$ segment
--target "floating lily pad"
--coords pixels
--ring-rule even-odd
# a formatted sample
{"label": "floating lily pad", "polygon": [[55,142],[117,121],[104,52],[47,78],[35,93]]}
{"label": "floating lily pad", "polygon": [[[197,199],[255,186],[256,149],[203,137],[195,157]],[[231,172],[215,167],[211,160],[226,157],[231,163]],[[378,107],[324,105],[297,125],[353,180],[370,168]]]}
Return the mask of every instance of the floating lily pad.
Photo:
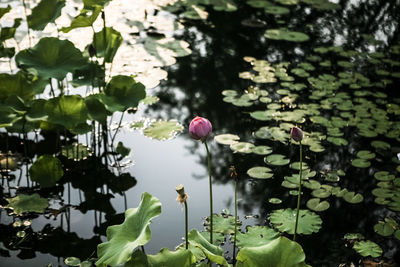
{"label": "floating lily pad", "polygon": [[380,221],[376,224],[374,226],[374,231],[380,235],[385,237],[390,236],[397,230],[398,226],[397,222],[391,218],[385,218],[385,221]]}
{"label": "floating lily pad", "polygon": [[214,137],[214,140],[219,143],[225,145],[231,145],[237,143],[240,139],[240,137],[236,135],[230,134],[222,134]]}
{"label": "floating lily pad", "polygon": [[313,198],[307,201],[307,207],[312,210],[317,212],[327,210],[330,206],[329,202],[325,201],[320,201],[320,199],[318,198]]}
{"label": "floating lily pad", "polygon": [[353,160],[352,159],[351,163],[354,167],[361,168],[366,168],[370,167],[371,164],[372,163],[364,159],[358,158],[357,158]]}
{"label": "floating lily pad", "polygon": [[273,173],[271,173],[272,170],[266,167],[254,167],[250,169],[247,172],[248,175],[253,178],[264,179],[271,178],[273,177]]}
{"label": "floating lily pad", "polygon": [[266,157],[265,157],[264,161],[269,164],[271,165],[280,166],[286,165],[290,163],[290,160],[286,158],[286,156],[279,154],[273,154]]}
{"label": "floating lily pad", "polygon": [[[281,232],[286,232],[289,234],[294,234],[295,223],[296,217],[296,210],[292,209],[279,209],[281,210],[276,210],[271,213],[270,220],[273,225]],[[306,235],[318,232],[322,225],[322,221],[320,216],[308,210],[300,210],[299,213],[298,226],[297,233],[300,234],[306,234]]]}
{"label": "floating lily pad", "polygon": [[362,240],[366,238],[361,234],[359,233],[347,233],[346,235],[345,233],[344,239],[349,240]]}
{"label": "floating lily pad", "polygon": [[344,194],[343,198],[346,202],[354,204],[362,202],[364,198],[363,197],[360,193],[350,192],[348,192]]}
{"label": "floating lily pad", "polygon": [[[253,227],[248,227],[246,233],[242,233],[238,232],[236,237],[237,239],[236,244],[239,248],[248,247],[254,247],[261,246],[265,245],[269,243],[273,240],[278,237],[279,233],[272,229],[266,226],[251,226]],[[231,237],[231,241],[232,243],[234,238],[232,235]]]}
{"label": "floating lily pad", "polygon": [[123,223],[119,225],[115,225],[107,227],[107,237],[108,241],[103,243],[99,244],[97,249],[98,261],[96,262],[96,266],[103,265],[109,265],[114,266],[123,264],[129,260],[134,249],[139,246],[146,244],[151,239],[151,232],[149,226],[151,220],[161,214],[161,204],[158,199],[146,192],[142,194],[141,201],[138,208],[131,208],[125,211],[125,219]]}
{"label": "floating lily pad", "polygon": [[39,183],[41,187],[50,187],[55,185],[57,181],[61,179],[64,174],[60,160],[50,155],[42,155],[33,163],[29,170],[31,180]]}
{"label": "floating lily pad", "polygon": [[300,32],[290,31],[286,29],[270,29],[265,32],[264,36],[270,39],[279,40],[284,40],[294,42],[304,42],[309,40],[309,36],[306,34]]}
{"label": "floating lily pad", "polygon": [[237,143],[231,144],[230,147],[234,152],[242,153],[249,154],[247,153],[252,153],[252,149],[255,147],[254,144],[249,143],[245,142],[239,142]]}
{"label": "floating lily pad", "polygon": [[367,150],[362,150],[357,153],[357,157],[363,159],[367,160],[375,158],[376,154],[372,152]]}
{"label": "floating lily pad", "polygon": [[255,146],[254,148],[253,146],[252,153],[260,155],[267,155],[272,153],[273,152],[271,148],[272,147],[266,146]]}
{"label": "floating lily pad", "polygon": [[386,171],[379,171],[375,173],[374,176],[377,180],[382,181],[390,181],[395,179],[395,176]]}
{"label": "floating lily pad", "polygon": [[[225,234],[233,234],[235,231],[235,221],[234,216],[227,215],[227,216],[217,214],[213,214],[213,232]],[[208,229],[209,223],[209,219],[208,217],[205,223],[206,228]],[[238,225],[242,224],[238,221]]]}
{"label": "floating lily pad", "polygon": [[39,194],[35,193],[31,195],[21,194],[20,194],[12,198],[6,198],[6,200],[10,203],[4,207],[12,209],[15,214],[20,215],[21,215],[26,212],[32,212],[43,213],[45,210],[49,205],[49,201],[45,198],[41,198]]}
{"label": "floating lily pad", "polygon": [[[294,162],[292,163],[288,166],[292,169],[296,170],[300,170],[300,162]],[[305,170],[309,168],[307,163],[306,162],[302,162],[302,170]]]}
{"label": "floating lily pad", "polygon": [[265,7],[264,9],[266,13],[271,14],[278,15],[287,14],[291,11],[289,9],[284,7],[272,5]]}
{"label": "floating lily pad", "polygon": [[390,147],[391,147],[389,143],[383,141],[375,140],[376,141],[372,141],[371,144],[375,149],[379,149],[384,150],[390,149]]}
{"label": "floating lily pad", "polygon": [[317,198],[326,198],[330,196],[331,195],[331,191],[325,189],[321,187],[321,188],[314,190],[313,189],[312,195]]}
{"label": "floating lily pad", "polygon": [[179,133],[183,131],[184,127],[175,120],[170,120],[168,121],[156,121],[152,123],[147,127],[144,130],[144,134],[145,136],[159,140],[168,140],[174,137]]}
{"label": "floating lily pad", "polygon": [[327,140],[328,141],[338,146],[344,146],[348,145],[348,141],[346,139],[338,137],[328,137]]}
{"label": "floating lily pad", "polygon": [[368,240],[369,241],[359,241],[355,243],[353,247],[361,256],[365,257],[370,256],[374,258],[381,256],[382,252],[383,252],[381,248],[377,244],[373,242]]}
{"label": "floating lily pad", "polygon": [[300,267],[311,267],[305,263],[305,255],[300,245],[296,242],[292,241],[285,237],[280,237],[275,239],[269,243],[265,245],[257,247],[245,247],[240,250],[236,258],[237,262],[236,266],[245,267],[263,266],[264,267],[278,267],[293,266]]}
{"label": "floating lily pad", "polygon": [[269,203],[274,204],[281,204],[282,202],[282,200],[278,198],[270,198],[269,201]]}

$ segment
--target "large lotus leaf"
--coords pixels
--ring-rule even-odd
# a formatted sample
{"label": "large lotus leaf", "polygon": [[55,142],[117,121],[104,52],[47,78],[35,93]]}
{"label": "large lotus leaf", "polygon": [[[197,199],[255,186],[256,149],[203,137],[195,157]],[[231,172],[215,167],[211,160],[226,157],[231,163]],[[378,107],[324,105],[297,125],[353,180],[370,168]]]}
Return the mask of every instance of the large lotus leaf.
{"label": "large lotus leaf", "polygon": [[[282,209],[273,211],[270,217],[271,223],[281,232],[286,232],[290,234],[294,234],[295,225],[296,217],[296,210],[288,208],[289,209]],[[318,232],[320,230],[322,223],[320,216],[315,213],[308,210],[300,210],[299,215],[297,233],[300,234],[306,234],[306,235]]]}
{"label": "large lotus leaf", "polygon": [[195,267],[194,263],[196,262],[195,258],[190,250],[183,250],[171,251],[167,248],[163,248],[160,252],[155,255],[147,255],[140,251],[141,250],[136,250],[133,254],[131,260],[124,265],[124,267],[179,267]]}
{"label": "large lotus leaf", "polygon": [[65,5],[65,0],[41,0],[37,6],[32,9],[32,13],[27,18],[29,28],[36,30],[41,31],[45,28],[47,24],[55,21],[61,14],[61,10]]}
{"label": "large lotus leaf", "polygon": [[[240,232],[237,232],[237,239],[236,243],[237,247],[241,248],[246,247],[257,247],[265,245],[269,243],[276,238],[277,238],[279,233],[272,229],[266,226],[253,226],[247,228],[247,232],[244,234]],[[233,235],[232,237],[231,235],[231,241],[233,244],[234,239]]]}
{"label": "large lotus leaf", "polygon": [[11,208],[15,214],[20,215],[21,215],[25,212],[32,212],[43,213],[45,209],[49,206],[49,203],[47,199],[43,198],[41,198],[39,194],[35,193],[31,195],[20,194],[12,198],[6,198],[6,200],[10,203],[5,207],[7,208]]}
{"label": "large lotus leaf", "polygon": [[161,121],[156,121],[152,123],[147,127],[145,128],[143,132],[145,136],[159,140],[166,140],[170,139],[174,137],[179,133],[182,132],[184,127],[175,120],[163,121],[159,120]]}
{"label": "large lotus leaf", "polygon": [[225,266],[229,266],[229,265],[223,255],[223,250],[219,247],[212,244],[195,229],[194,229],[189,232],[188,237],[189,243],[193,246],[201,249],[205,256],[211,261],[218,264]]}
{"label": "large lotus leaf", "polygon": [[21,18],[16,18],[14,21],[13,26],[11,27],[2,27],[2,28],[0,32],[0,42],[4,42],[4,41],[9,39],[14,38],[17,29],[20,25],[22,20]]}
{"label": "large lotus leaf", "polygon": [[69,27],[64,27],[60,30],[66,33],[76,28],[92,26],[93,24],[96,20],[102,9],[102,7],[100,6],[92,6],[94,7],[89,9],[83,8],[81,11],[79,15],[73,18]]}
{"label": "large lotus leaf", "polygon": [[161,214],[161,202],[157,199],[146,192],[142,194],[141,201],[138,208],[131,208],[125,211],[125,219],[123,223],[119,225],[114,225],[107,228],[107,242],[99,244],[97,248],[97,253],[99,258],[95,266],[105,266],[109,265],[114,266],[123,264],[129,260],[134,249],[139,246],[146,244],[151,239],[151,232],[149,226],[152,219]]}
{"label": "large lotus leaf", "polygon": [[353,247],[361,256],[365,257],[370,256],[375,258],[381,256],[382,252],[383,252],[381,248],[375,243],[371,241],[367,240],[368,241],[359,241],[355,243]]}
{"label": "large lotus leaf", "polygon": [[29,76],[27,72],[19,71],[18,73],[14,74],[0,73],[0,100],[3,100],[9,96],[16,95],[20,97],[25,100],[32,99],[34,95],[42,93],[45,88],[46,84],[43,80],[38,78]]}
{"label": "large lotus leaf", "polygon": [[84,99],[78,95],[71,95],[65,96],[58,97],[53,98],[46,102],[44,107],[48,115],[48,121],[51,123],[63,125],[65,128],[69,129],[81,123],[85,123],[87,119],[87,110]]}
{"label": "large lotus leaf", "polygon": [[[144,99],[146,95],[144,85],[135,81],[131,76],[118,75],[113,77],[107,85],[104,92],[106,96],[111,97],[118,104],[123,105],[125,110],[130,107],[137,107],[140,100]],[[124,111],[123,109],[119,111]]]}
{"label": "large lotus leaf", "polygon": [[0,8],[0,18],[1,18],[7,13],[11,10],[11,6],[9,5],[6,6],[8,7]]}
{"label": "large lotus leaf", "polygon": [[237,261],[236,267],[253,267],[257,266],[270,267],[305,267],[310,266],[305,263],[305,255],[303,250],[301,246],[296,242],[292,241],[285,237],[279,237],[267,244],[262,246],[256,247],[246,247],[241,249],[236,257]]}
{"label": "large lotus leaf", "polygon": [[[234,216],[226,216],[217,214],[213,214],[213,232],[225,234],[233,234],[235,231],[235,221]],[[205,223],[207,229],[209,229],[209,220],[208,217]],[[237,225],[241,225],[241,221],[237,221]]]}
{"label": "large lotus leaf", "polygon": [[99,57],[103,57],[105,61],[106,62],[111,63],[116,54],[118,49],[121,45],[123,41],[123,39],[120,32],[119,32],[112,28],[108,27],[99,32],[96,32],[93,37],[93,43],[92,43],[96,52],[96,56]]}
{"label": "large lotus leaf", "polygon": [[105,106],[99,99],[98,95],[90,95],[85,98],[85,104],[87,108],[88,114],[90,118],[99,122],[104,125],[104,123],[105,125],[107,120],[107,116],[109,113],[105,107]]}
{"label": "large lotus leaf", "polygon": [[46,37],[41,39],[33,48],[23,50],[16,55],[15,59],[18,67],[25,69],[32,68],[36,70],[39,76],[45,79],[54,78],[61,80],[65,77],[67,73],[72,72],[76,69],[81,68],[86,62],[80,50],[75,47],[73,43],[67,40],[62,40],[52,37]]}
{"label": "large lotus leaf", "polygon": [[64,173],[62,167],[60,160],[50,155],[42,155],[33,163],[29,170],[29,175],[30,173],[31,180],[39,183],[41,187],[50,187],[55,185],[58,180],[62,177]]}

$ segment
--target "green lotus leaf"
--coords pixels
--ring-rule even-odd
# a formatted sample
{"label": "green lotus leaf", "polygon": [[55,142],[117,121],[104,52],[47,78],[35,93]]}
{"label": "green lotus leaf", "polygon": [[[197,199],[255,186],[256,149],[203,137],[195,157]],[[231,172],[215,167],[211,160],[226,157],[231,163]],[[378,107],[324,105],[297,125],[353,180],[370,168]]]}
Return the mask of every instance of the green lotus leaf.
{"label": "green lotus leaf", "polygon": [[[135,81],[131,76],[118,75],[113,77],[107,85],[104,92],[107,97],[101,99],[104,104],[109,111],[114,112],[114,108],[109,106],[116,104],[117,111],[123,111],[131,106],[133,108],[138,106],[140,100],[144,99],[146,95],[144,85],[140,83]],[[122,110],[118,106],[118,105],[123,106]]]}
{"label": "green lotus leaf", "polygon": [[53,98],[46,102],[44,108],[48,115],[48,122],[63,125],[66,129],[71,129],[78,125],[78,124],[85,123],[87,119],[87,111],[84,99],[79,95],[65,95]]}
{"label": "green lotus leaf", "polygon": [[167,248],[163,248],[160,252],[155,255],[146,255],[141,250],[137,250],[133,253],[131,259],[123,267],[136,267],[140,266],[147,267],[174,267],[178,266],[187,267],[194,267],[195,260],[194,256],[190,250],[183,250],[171,251]]}
{"label": "green lotus leaf", "polygon": [[273,152],[271,148],[272,147],[266,146],[256,146],[252,149],[252,153],[259,155],[267,155],[272,153]]}
{"label": "green lotus leaf", "polygon": [[343,198],[346,202],[354,204],[362,202],[364,198],[363,197],[360,193],[350,192],[348,192],[343,195]]}
{"label": "green lotus leaf", "polygon": [[359,241],[355,243],[353,247],[361,256],[365,257],[370,256],[374,258],[381,256],[382,252],[383,252],[381,248],[375,243],[371,241],[367,240],[368,241]]}
{"label": "green lotus leaf", "polygon": [[394,194],[393,190],[385,188],[376,188],[372,190],[372,194],[377,197],[384,198],[391,198]]}
{"label": "green lotus leaf", "polygon": [[270,120],[272,119],[272,115],[271,111],[265,110],[261,111],[255,111],[250,113],[250,116],[255,119],[258,120],[265,121]]}
{"label": "green lotus leaf", "polygon": [[314,190],[312,193],[313,196],[317,198],[326,198],[330,196],[331,195],[331,191],[327,190],[323,188],[319,188],[319,189]]}
{"label": "green lotus leaf", "polygon": [[141,201],[138,208],[131,208],[125,211],[125,219],[123,223],[119,225],[115,225],[107,227],[107,237],[108,241],[98,245],[97,249],[98,261],[96,262],[96,266],[105,266],[109,265],[114,266],[123,264],[129,260],[134,249],[139,246],[146,244],[151,239],[151,232],[149,226],[151,220],[161,214],[161,202],[157,199],[146,192],[142,194]]}
{"label": "green lotus leaf", "polygon": [[[300,170],[300,162],[294,162],[292,163],[288,166],[292,169],[296,170]],[[302,162],[302,169],[303,171],[309,168],[308,164],[306,162]]]}
{"label": "green lotus leaf", "polygon": [[111,0],[83,0],[84,7],[89,9],[94,7],[97,6],[105,7]]}
{"label": "green lotus leaf", "polygon": [[327,140],[328,141],[338,146],[344,146],[348,145],[348,141],[346,139],[338,137],[328,137]]}
{"label": "green lotus leaf", "polygon": [[243,153],[245,154],[252,153],[252,149],[256,146],[254,144],[246,142],[239,142],[230,145],[231,150],[232,150],[236,153]]}
{"label": "green lotus leaf", "polygon": [[175,120],[163,121],[159,120],[161,121],[155,121],[145,128],[143,132],[145,136],[159,140],[168,140],[173,138],[179,133],[183,131],[184,127]]}
{"label": "green lotus leaf", "polygon": [[18,67],[25,69],[32,68],[36,70],[39,76],[45,79],[51,78],[55,78],[58,80],[63,80],[67,73],[72,72],[76,69],[81,68],[87,61],[83,57],[81,51],[75,47],[73,43],[67,40],[62,40],[52,37],[43,38],[32,48],[20,51],[15,58]]}
{"label": "green lotus leaf", "polygon": [[29,172],[31,180],[39,183],[41,187],[50,187],[55,185],[57,181],[61,179],[64,174],[60,160],[50,155],[42,155],[30,166]]}
{"label": "green lotus leaf", "polygon": [[[226,215],[213,214],[213,232],[225,234],[232,234],[236,231],[234,229],[235,223],[235,221],[234,216]],[[205,224],[207,231],[209,228],[209,218],[207,217]],[[238,225],[242,225],[240,221],[238,221]]]}
{"label": "green lotus leaf", "polygon": [[74,17],[71,22],[70,26],[66,27],[64,27],[60,30],[66,33],[76,28],[92,26],[93,24],[96,20],[101,11],[102,7],[97,5],[89,9],[83,8],[78,16]]}
{"label": "green lotus leaf", "polygon": [[307,201],[307,207],[312,210],[318,212],[327,210],[330,206],[329,202],[325,201],[320,201],[320,199],[318,198],[313,198]]}
{"label": "green lotus leaf", "polygon": [[96,52],[96,57],[103,57],[106,62],[111,63],[113,60],[119,48],[122,44],[123,40],[121,33],[112,28],[108,27],[94,33],[92,43],[94,48]]}
{"label": "green lotus leaf", "polygon": [[252,267],[256,266],[271,267],[305,267],[310,266],[305,263],[305,255],[301,246],[297,242],[292,241],[285,237],[279,237],[267,244],[262,246],[254,247],[245,247],[240,250],[236,258],[237,262],[236,267]]}
{"label": "green lotus leaf", "polygon": [[255,134],[256,137],[262,139],[269,139],[274,141],[278,141],[282,143],[286,144],[289,138],[290,137],[288,133],[287,133],[282,129],[278,127],[262,127],[256,131]]}
{"label": "green lotus leaf", "polygon": [[374,231],[380,235],[385,237],[390,236],[397,230],[398,226],[397,222],[391,218],[385,218],[385,221],[378,221],[378,223],[374,225]]}
{"label": "green lotus leaf", "polygon": [[266,157],[265,157],[264,161],[268,164],[277,166],[281,166],[286,165],[290,163],[290,160],[286,158],[286,156],[279,154],[273,154]]}
{"label": "green lotus leaf", "polygon": [[286,29],[270,29],[265,32],[264,36],[270,39],[277,40],[284,40],[294,42],[304,42],[309,40],[309,36],[306,34],[300,32],[290,31]]}
{"label": "green lotus leaf", "polygon": [[3,100],[10,96],[15,95],[25,100],[29,100],[33,98],[37,94],[42,93],[45,88],[46,84],[43,80],[36,77],[32,77],[27,73],[23,71],[19,71],[18,73],[14,74],[1,73],[0,76],[1,83],[0,84],[0,100]]}
{"label": "green lotus leaf", "polygon": [[[4,41],[15,37],[15,34],[17,29],[21,24],[22,19],[20,18],[16,18],[14,21],[13,26],[11,27],[2,27],[1,31],[0,32],[0,42],[4,42]],[[8,51],[2,51],[6,53]],[[8,53],[11,52],[9,50]],[[2,45],[1,45],[2,47],[4,46]],[[14,51],[15,53],[15,50]]]}
{"label": "green lotus leaf", "polygon": [[264,179],[271,178],[273,177],[273,173],[271,173],[272,170],[266,167],[254,167],[250,169],[247,172],[248,175],[253,178]]}
{"label": "green lotus leaf", "polygon": [[[271,223],[281,232],[286,232],[289,234],[294,234],[295,223],[296,217],[296,209],[281,209],[280,210],[276,210],[271,213],[270,218]],[[318,232],[320,230],[322,223],[320,216],[308,210],[300,210],[299,213],[298,226],[297,233],[300,234],[306,234],[306,235]]]}
{"label": "green lotus leaf", "polygon": [[284,5],[297,5],[299,1],[300,0],[276,0],[274,1]]}
{"label": "green lotus leaf", "polygon": [[378,149],[385,150],[390,149],[390,147],[391,147],[389,143],[382,141],[376,140],[371,142],[372,147],[376,148],[374,149]]}
{"label": "green lotus leaf", "polygon": [[188,237],[189,243],[192,247],[199,248],[203,253],[206,258],[215,263],[225,266],[229,266],[229,265],[226,260],[223,256],[223,252],[222,248],[212,244],[195,229],[194,229],[189,232]]}
{"label": "green lotus leaf", "polygon": [[289,9],[284,7],[271,5],[272,6],[268,6],[264,9],[266,13],[271,14],[278,15],[287,14],[291,11]]}
{"label": "green lotus leaf", "polygon": [[386,171],[379,171],[374,174],[375,179],[379,180],[380,181],[391,181],[395,179],[395,176]]}
{"label": "green lotus leaf", "polygon": [[69,257],[65,259],[64,262],[66,265],[71,266],[80,266],[80,264],[81,262],[79,258],[73,257]]}
{"label": "green lotus leaf", "polygon": [[45,209],[49,206],[49,203],[47,199],[43,198],[41,198],[39,194],[35,193],[31,195],[20,194],[12,198],[6,198],[6,200],[10,203],[4,207],[12,209],[15,214],[20,215],[21,215],[26,212],[32,212],[43,213]]}
{"label": "green lotus leaf", "polygon": [[352,240],[362,240],[366,238],[361,234],[359,233],[347,233],[346,235],[345,233],[344,239],[347,240],[351,241]]}
{"label": "green lotus leaf", "polygon": [[122,156],[123,157],[124,157],[128,156],[131,150],[130,148],[125,147],[121,141],[119,142],[118,143],[116,148],[116,152]]}
{"label": "green lotus leaf", "polygon": [[317,181],[313,180],[309,180],[304,182],[304,187],[308,188],[312,190],[315,190],[320,188],[321,186],[321,184]]}
{"label": "green lotus leaf", "polygon": [[109,113],[106,108],[104,104],[100,101],[99,95],[89,95],[84,99],[86,107],[88,112],[89,118],[90,118],[99,122],[103,125],[107,123],[107,117]]}
{"label": "green lotus leaf", "polygon": [[[267,226],[251,226],[253,227],[248,227],[246,233],[237,232],[237,239],[236,243],[237,247],[241,248],[248,247],[257,247],[265,245],[269,243],[273,240],[277,238],[279,235],[279,233],[272,229]],[[234,239],[233,235],[232,237],[231,235],[231,241],[233,244]]]}
{"label": "green lotus leaf", "polygon": [[237,143],[240,139],[240,137],[236,135],[232,134],[221,134],[214,137],[214,140],[220,144],[227,145],[231,145]]}
{"label": "green lotus leaf", "polygon": [[65,5],[65,0],[41,0],[39,4],[32,9],[32,13],[27,18],[29,28],[40,31],[44,30],[47,24],[55,21],[61,14],[61,10]]}
{"label": "green lotus leaf", "polygon": [[351,163],[354,167],[361,168],[368,168],[371,164],[371,162],[364,159],[358,158],[357,158],[353,160],[352,159]]}
{"label": "green lotus leaf", "polygon": [[367,150],[362,150],[357,153],[357,157],[363,159],[367,160],[375,158],[375,153],[372,152]]}
{"label": "green lotus leaf", "polygon": [[82,144],[74,143],[75,144],[64,146],[63,146],[61,150],[61,154],[71,160],[77,161],[84,160],[91,156],[93,153],[91,149],[91,148]]}

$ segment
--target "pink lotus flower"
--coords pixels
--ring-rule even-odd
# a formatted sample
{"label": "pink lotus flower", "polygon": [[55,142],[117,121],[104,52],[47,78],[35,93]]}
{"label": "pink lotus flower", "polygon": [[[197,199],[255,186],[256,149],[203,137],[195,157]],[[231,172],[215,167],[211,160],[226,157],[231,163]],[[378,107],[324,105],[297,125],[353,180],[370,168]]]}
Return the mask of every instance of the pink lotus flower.
{"label": "pink lotus flower", "polygon": [[290,132],[290,135],[292,139],[298,142],[302,141],[303,137],[303,133],[301,129],[296,126],[292,128]]}
{"label": "pink lotus flower", "polygon": [[189,132],[192,138],[196,140],[199,140],[204,141],[208,138],[212,131],[212,126],[209,120],[208,119],[197,116],[191,121],[191,122],[189,126]]}

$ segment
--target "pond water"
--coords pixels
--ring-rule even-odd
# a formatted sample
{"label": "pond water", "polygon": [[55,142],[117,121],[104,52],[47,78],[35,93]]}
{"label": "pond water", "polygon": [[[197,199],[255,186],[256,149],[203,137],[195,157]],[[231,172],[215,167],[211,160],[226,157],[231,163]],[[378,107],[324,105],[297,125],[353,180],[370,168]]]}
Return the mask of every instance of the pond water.
{"label": "pond water", "polygon": [[[53,89],[48,85],[34,98],[46,100],[45,109],[55,113],[40,121],[41,125],[28,125],[28,134],[18,120],[8,121],[9,116],[1,119],[2,180],[0,222],[0,266],[63,266],[67,257],[96,260],[97,244],[106,241],[106,227],[123,223],[125,209],[138,207],[143,191],[160,199],[163,213],[151,222],[152,239],[143,246],[147,254],[155,254],[165,247],[172,250],[183,242],[184,230],[184,208],[176,202],[175,186],[182,183],[189,196],[189,229],[204,230],[204,217],[209,216],[207,159],[204,145],[190,138],[187,128],[191,120],[197,115],[210,119],[214,132],[208,143],[211,151],[215,213],[234,213],[234,185],[229,176],[229,167],[233,164],[238,172],[239,216],[243,233],[247,226],[268,225],[290,238],[285,223],[292,214],[280,214],[296,207],[298,182],[299,145],[290,139],[289,130],[297,124],[304,132],[303,153],[306,166],[301,208],[308,211],[301,234],[296,240],[303,248],[307,264],[314,266],[377,266],[377,262],[395,267],[400,260],[400,177],[399,139],[400,87],[400,1],[320,1],[316,0],[180,1],[138,1],[134,4],[113,0],[104,7],[105,22],[121,33],[121,47],[104,66],[107,80],[116,75],[136,75],[135,80],[144,84],[148,95],[157,97],[123,109],[107,98],[99,98],[110,113],[107,121],[111,127],[106,130],[98,122],[90,124],[86,134],[73,135],[85,128],[68,120],[83,120],[79,115],[69,113],[74,104],[61,111],[67,118],[57,117],[57,108],[49,109],[54,87],[67,95],[102,94],[90,87],[97,82],[91,75],[91,85],[83,84],[87,74],[80,80],[69,74],[56,81],[59,70],[52,77],[45,61],[3,57],[0,66],[3,73],[17,72],[17,67],[52,80]],[[37,44],[40,38],[51,36],[71,40],[77,48],[88,53],[93,33],[91,27],[74,29],[65,33],[55,31],[69,26],[71,19],[80,13],[81,1],[67,1],[57,21],[36,32],[33,25],[28,36],[24,6],[17,1],[1,1],[1,8],[11,4],[12,10],[2,18],[2,27],[12,27],[14,19],[23,18],[14,37],[3,41],[3,48],[16,47],[16,53]],[[33,182],[31,168],[43,154],[52,155],[62,164],[63,174],[55,184],[43,186],[47,182]],[[49,200],[49,206],[42,212],[11,213],[16,207],[9,207],[10,199],[20,194],[35,194]],[[169,140],[157,141],[156,131],[149,130],[156,119],[175,120],[183,127]],[[86,158],[71,156],[61,149],[76,142],[91,148],[91,154]],[[8,105],[18,110],[5,86],[0,86],[1,111]],[[375,242],[363,252],[352,248],[363,240]],[[119,141],[132,150],[125,158],[116,147]],[[98,33],[104,25],[99,15],[92,29]],[[230,252],[225,255],[231,262],[232,244],[227,239],[223,248]],[[93,149],[93,138],[107,142],[107,152],[98,143]],[[13,156],[18,163],[15,168],[3,163]],[[38,1],[25,1],[29,14]],[[30,105],[28,115],[34,118],[39,112]],[[239,140],[222,139],[222,134],[236,135]],[[90,118],[102,113],[97,108],[92,114],[87,101]],[[98,53],[113,54],[94,44]],[[111,97],[112,85],[101,88]],[[28,101],[23,89],[18,90],[19,96]],[[253,167],[263,167],[260,172],[251,172]],[[110,146],[116,128],[120,129]],[[364,236],[349,237],[350,232]]]}

